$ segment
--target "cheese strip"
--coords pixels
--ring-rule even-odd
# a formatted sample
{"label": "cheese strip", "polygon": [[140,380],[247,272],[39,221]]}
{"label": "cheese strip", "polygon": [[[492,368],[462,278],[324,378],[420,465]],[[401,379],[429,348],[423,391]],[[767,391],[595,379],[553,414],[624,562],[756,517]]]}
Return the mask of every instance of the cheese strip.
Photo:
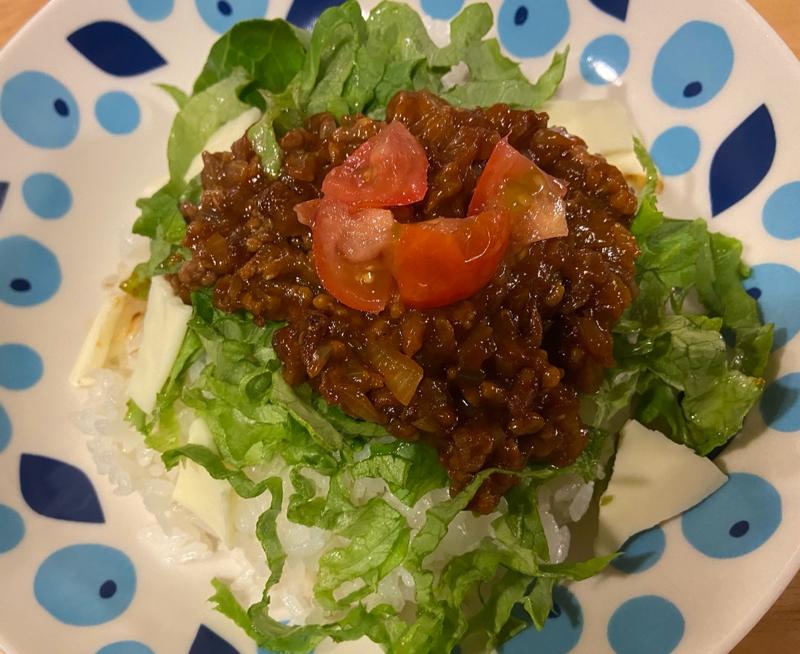
{"label": "cheese strip", "polygon": [[697,454],[688,447],[676,443],[661,433],[648,429],[636,421],[628,421],[621,431],[613,472],[606,490],[600,498],[599,528],[595,543],[596,555],[607,555],[617,550],[631,536],[679,514],[697,504],[723,485],[727,478],[712,461]]}
{"label": "cheese strip", "polygon": [[144,413],[150,413],[154,408],[157,395],[165,383],[183,341],[192,309],[175,296],[169,283],[163,276],[157,276],[152,279],[143,323],[142,342],[128,387],[128,395]]}

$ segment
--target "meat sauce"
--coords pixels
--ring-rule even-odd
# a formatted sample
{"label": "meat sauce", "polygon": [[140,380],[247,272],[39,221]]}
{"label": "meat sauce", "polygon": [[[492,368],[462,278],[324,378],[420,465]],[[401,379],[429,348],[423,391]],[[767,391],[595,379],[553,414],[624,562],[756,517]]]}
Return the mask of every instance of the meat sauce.
{"label": "meat sauce", "polygon": [[[579,393],[595,392],[613,358],[611,329],[635,295],[634,269],[637,247],[628,227],[637,206],[636,197],[618,170],[588,151],[582,140],[547,125],[548,115],[496,105],[487,109],[461,110],[426,92],[399,92],[389,104],[386,121],[400,120],[423,145],[428,157],[428,192],[422,201],[394,212],[400,222],[465,216],[475,185],[494,146],[502,137],[546,172],[569,185],[565,199],[569,235],[532,243],[525,251],[503,260],[490,283],[470,298],[438,309],[410,310],[394,298],[380,314],[361,313],[336,301],[320,284],[311,253],[311,231],[297,220],[294,206],[320,196],[323,177],[360,145],[379,132],[384,123],[357,114],[337,121],[329,114],[317,114],[281,138],[284,160],[277,179],[266,176],[246,138],[239,139],[228,153],[204,154],[201,201],[181,207],[187,225],[185,244],[192,254],[171,281],[186,302],[194,289],[213,286],[214,304],[223,311],[249,311],[256,322],[285,321],[272,340],[289,384],[309,383],[316,391],[354,417],[383,424],[390,433],[402,439],[427,441],[437,449],[455,492],[466,486],[480,470],[490,467],[520,470],[529,462],[569,465],[587,444],[588,431],[578,415]],[[399,401],[370,362],[376,350],[413,357],[425,373],[407,405]],[[474,510],[490,512],[516,480],[512,475],[494,474],[485,481],[471,503]]]}

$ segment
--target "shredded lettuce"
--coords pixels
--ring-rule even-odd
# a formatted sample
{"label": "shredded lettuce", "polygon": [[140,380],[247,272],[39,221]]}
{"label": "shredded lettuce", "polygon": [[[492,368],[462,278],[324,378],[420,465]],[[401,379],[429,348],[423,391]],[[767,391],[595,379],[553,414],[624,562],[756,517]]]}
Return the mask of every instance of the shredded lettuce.
{"label": "shredded lettuce", "polygon": [[178,109],[182,109],[188,101],[189,97],[187,93],[178,87],[170,84],[160,83],[155,85],[170,96],[177,105]]}
{"label": "shredded lettuce", "polygon": [[658,209],[656,200],[657,172],[645,149],[637,142],[636,149],[648,177],[631,229],[641,250],[636,263],[639,295],[614,329],[616,368],[610,371],[599,393],[586,399],[593,424],[607,427],[618,414],[628,412],[640,422],[655,428],[704,455],[723,445],[741,429],[744,418],[761,395],[764,384],[763,376],[772,343],[772,325],[761,323],[755,301],[746,292],[741,282],[750,273],[741,260],[742,244],[734,238],[710,232],[704,219],[690,221],[668,218]]}
{"label": "shredded lettuce", "polygon": [[[266,171],[274,175],[281,164],[277,140],[284,130],[298,125],[303,116],[327,110],[337,116],[360,112],[374,118],[384,118],[388,101],[396,92],[405,89],[426,89],[442,96],[455,105],[473,107],[505,102],[513,106],[528,109],[538,107],[554,94],[565,70],[566,52],[557,54],[538,82],[532,84],[519,69],[519,65],[503,55],[495,38],[484,38],[492,24],[492,11],[486,3],[469,4],[453,22],[451,44],[439,49],[430,38],[418,14],[407,5],[386,0],[373,9],[365,21],[355,0],[324,11],[313,28],[304,64],[284,90],[277,92],[262,90],[267,112],[258,125],[251,129],[248,135]],[[447,90],[443,77],[462,61],[467,65],[469,76],[463,83]]]}
{"label": "shredded lettuce", "polygon": [[[432,42],[418,14],[406,4],[384,0],[365,19],[356,0],[350,0],[324,11],[310,33],[295,28],[282,20],[249,20],[236,24],[213,45],[189,96],[173,85],[160,85],[176,102],[179,108],[169,135],[167,151],[170,182],[150,197],[139,200],[140,215],[133,231],[152,239],[150,260],[138,266],[121,288],[138,297],[146,297],[151,276],[173,273],[190,254],[179,247],[185,228],[178,206],[185,197],[196,197],[197,182],[183,179],[192,162],[215,131],[254,105],[263,111],[262,117],[249,129],[247,135],[267,174],[278,175],[283,157],[278,138],[313,113],[328,111],[337,116],[360,112],[375,118],[384,118],[387,104],[396,92],[405,89],[428,89],[458,106],[474,107],[503,102],[519,108],[537,108],[554,94],[564,74],[567,53],[557,53],[537,83],[530,83],[517,64],[503,55],[496,39],[485,37],[492,24],[492,11],[486,3],[469,4],[453,22],[450,44],[440,49]],[[470,71],[465,82],[447,89],[443,77],[462,61]]]}
{"label": "shredded lettuce", "polygon": [[223,125],[246,111],[250,106],[239,99],[239,93],[252,81],[243,68],[235,68],[230,75],[191,97],[180,110],[174,119],[168,140],[167,153],[171,180],[182,180],[195,156],[199,154],[210,137]]}
{"label": "shredded lettuce", "polygon": [[[558,579],[584,579],[602,570],[613,557],[598,558],[578,563],[546,564],[547,548],[535,505],[535,480],[527,480],[508,495],[509,511],[495,520],[495,530],[509,535],[509,542],[499,538],[485,538],[474,550],[452,557],[439,575],[428,570],[424,562],[442,540],[452,519],[464,509],[482,482],[495,470],[483,471],[463,492],[429,509],[424,526],[412,536],[404,519],[378,497],[358,509],[338,534],[350,538],[347,546],[328,551],[320,560],[320,576],[315,587],[315,596],[322,605],[346,611],[340,621],[304,626],[283,625],[269,616],[269,599],[266,591],[263,599],[245,611],[221,579],[214,582],[216,592],[212,599],[217,609],[240,625],[260,646],[292,654],[307,653],[327,636],[337,641],[354,639],[366,635],[392,653],[433,652],[448,653],[467,637],[480,639],[487,651],[515,634],[525,623],[511,619],[511,611],[519,604],[540,627],[552,607],[552,589]],[[375,589],[378,580],[400,564],[413,576],[416,588],[416,614],[414,620],[403,619],[391,606],[379,605],[369,611],[360,600]],[[337,601],[332,597],[332,589],[356,578],[364,584]]]}
{"label": "shredded lettuce", "polygon": [[[248,20],[236,24],[214,43],[201,72],[194,83],[192,93],[196,95],[230,76],[238,69],[243,70],[256,88],[276,92],[282,91],[297,73],[305,57],[305,48],[297,31],[284,20]],[[258,103],[257,95],[252,94],[246,95],[251,103]]]}
{"label": "shredded lettuce", "polygon": [[[473,551],[451,557],[440,573],[434,573],[428,562],[457,515],[465,509],[483,481],[498,470],[483,470],[464,491],[431,506],[420,529],[413,530],[400,510],[378,495],[361,504],[352,494],[358,479],[380,479],[400,502],[412,508],[427,492],[446,487],[448,478],[432,446],[390,439],[381,427],[348,417],[304,386],[294,390],[283,379],[271,342],[280,322],[258,327],[247,314],[226,314],[214,308],[208,291],[192,295],[194,311],[183,345],[150,416],[131,406],[130,419],[145,433],[148,444],[162,451],[165,467],[172,468],[184,457],[202,466],[215,479],[227,480],[238,495],[247,499],[269,491],[270,507],[259,519],[257,532],[271,571],[262,599],[245,611],[222,582],[216,581],[215,606],[245,629],[259,645],[276,651],[306,653],[328,636],[343,641],[367,635],[391,653],[426,651],[448,653],[467,636],[492,648],[524,625],[510,614],[519,604],[540,627],[552,604],[552,588],[559,579],[582,579],[604,568],[609,558],[552,566],[536,505],[536,486],[558,475],[575,473],[594,479],[603,436],[599,431],[582,457],[569,469],[534,467],[522,472],[520,483],[506,496],[507,508],[493,523],[494,536],[484,538]],[[314,591],[315,600],[334,617],[328,624],[299,627],[278,623],[269,614],[269,590],[281,577],[285,555],[274,520],[282,509],[294,523],[321,528],[337,536],[337,545],[321,555]],[[414,578],[417,618],[410,622],[385,604],[367,609],[363,602],[388,574],[402,567]],[[208,423],[218,452],[185,442],[176,416],[187,407]],[[288,484],[270,472],[279,458],[289,466]],[[327,490],[320,492],[313,478],[327,477]],[[485,594],[483,603],[476,602],[479,591]],[[465,604],[475,606],[465,613]]]}
{"label": "shredded lettuce", "polygon": [[250,82],[244,70],[237,67],[229,76],[187,99],[178,88],[161,85],[179,103],[180,108],[174,119],[168,140],[167,155],[170,180],[150,197],[140,199],[136,204],[141,213],[133,225],[133,232],[151,239],[149,260],[136,266],[129,277],[121,285],[122,290],[140,298],[146,297],[151,277],[175,272],[190,255],[189,251],[181,246],[187,228],[179,207],[184,200],[196,200],[199,193],[199,180],[184,180],[193,158],[199,154],[211,135],[221,126],[247,110],[249,106],[238,98],[239,94]]}
{"label": "shredded lettuce", "polygon": [[[246,499],[269,493],[270,503],[255,528],[271,573],[259,601],[245,609],[222,580],[214,580],[213,604],[263,647],[291,654],[306,654],[327,637],[339,642],[367,636],[391,654],[426,652],[448,654],[466,640],[490,651],[530,623],[541,629],[552,606],[552,592],[559,580],[580,580],[599,573],[613,557],[552,564],[536,501],[538,486],[560,475],[579,475],[588,482],[597,477],[607,434],[615,432],[615,421],[630,414],[705,455],[735,434],[760,393],[773,332],[760,322],[755,303],[742,289],[741,243],[708,231],[705,221],[680,221],[665,217],[656,206],[657,171],[641,145],[636,146],[648,178],[632,228],[642,253],[637,262],[638,296],[614,331],[616,366],[597,395],[584,399],[593,437],[581,457],[569,469],[529,466],[506,497],[489,535],[470,551],[449,557],[437,573],[430,563],[455,518],[466,509],[483,481],[500,470],[483,470],[464,490],[429,507],[421,527],[413,530],[402,512],[433,491],[447,487],[448,477],[431,445],[392,440],[382,426],[352,418],[304,385],[293,389],[284,379],[271,340],[280,323],[257,326],[249,315],[217,311],[208,290],[192,295],[193,315],[182,347],[150,415],[130,402],[128,417],[170,469],[183,459],[194,461]],[[521,108],[535,108],[553,96],[564,74],[567,52],[557,53],[538,81],[532,84],[489,34],[493,13],[486,3],[469,4],[451,23],[450,43],[441,48],[432,42],[418,14],[404,4],[384,0],[365,18],[354,0],[324,11],[309,34],[282,21],[253,20],[237,24],[214,44],[189,96],[176,87],[161,85],[178,106],[166,150],[171,181],[150,197],[140,200],[134,232],[150,239],[151,254],[122,286],[127,291],[144,298],[151,276],[175,272],[190,253],[181,246],[186,228],[178,205],[199,199],[200,182],[184,179],[191,162],[219,127],[254,105],[264,112],[247,135],[267,174],[277,176],[281,163],[280,136],[314,112],[328,111],[337,117],[354,112],[383,119],[389,99],[401,89],[426,89],[461,107],[486,106],[500,101]],[[270,590],[282,577],[286,553],[278,535],[277,516],[284,512],[290,522],[329,531],[336,545],[322,554],[313,593],[329,622],[302,626],[282,624],[270,616]],[[390,573],[403,569],[414,579],[414,619],[385,604],[364,603]],[[185,410],[206,421],[217,451],[187,443],[180,422]],[[381,480],[397,501],[378,496],[359,502],[353,488],[362,480]],[[459,66],[468,71],[463,81],[453,86],[446,76]]]}

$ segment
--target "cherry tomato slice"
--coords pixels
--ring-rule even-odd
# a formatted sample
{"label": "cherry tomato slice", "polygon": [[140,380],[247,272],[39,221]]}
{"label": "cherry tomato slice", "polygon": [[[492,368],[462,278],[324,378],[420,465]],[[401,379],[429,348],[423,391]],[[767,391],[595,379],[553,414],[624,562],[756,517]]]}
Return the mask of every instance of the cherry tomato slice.
{"label": "cherry tomato slice", "polygon": [[425,151],[420,143],[400,121],[393,121],[385,126],[378,134],[365,142],[346,158],[343,164],[331,170],[323,181],[322,190],[326,198],[342,202],[354,207],[364,208],[368,207],[379,208],[406,205],[422,200],[427,191],[427,175],[428,163]]}
{"label": "cherry tomato slice", "polygon": [[473,295],[490,281],[507,249],[511,229],[509,217],[500,210],[489,210],[466,218],[440,218],[418,223],[398,225],[392,268],[403,301],[408,307],[424,309],[444,306]]}
{"label": "cherry tomato slice", "polygon": [[313,229],[316,214],[318,210],[321,199],[313,199],[295,205],[294,210],[300,223]]}
{"label": "cherry tomato slice", "polygon": [[325,199],[320,202],[313,220],[312,251],[317,273],[324,288],[333,296],[348,307],[366,312],[379,312],[384,308],[391,295],[394,283],[384,253],[392,244],[394,221],[390,210],[374,209],[354,211],[342,203]]}
{"label": "cherry tomato slice", "polygon": [[495,147],[477,184],[467,212],[472,215],[488,208],[497,208],[507,211],[512,221],[512,246],[518,249],[539,240],[568,235],[565,204],[563,198],[566,193],[566,186],[559,180],[550,176],[509,144],[506,139],[501,139]]}

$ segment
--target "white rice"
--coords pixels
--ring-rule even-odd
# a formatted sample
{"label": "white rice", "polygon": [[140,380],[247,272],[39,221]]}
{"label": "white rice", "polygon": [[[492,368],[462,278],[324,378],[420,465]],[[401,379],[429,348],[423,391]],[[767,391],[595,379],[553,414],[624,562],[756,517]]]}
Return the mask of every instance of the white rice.
{"label": "white rice", "polygon": [[[123,495],[138,492],[155,521],[141,530],[139,537],[150,544],[165,562],[185,564],[216,556],[225,560],[225,569],[235,569],[231,588],[244,604],[259,600],[268,572],[263,551],[255,535],[256,521],[270,503],[269,493],[246,501],[232,493],[233,539],[229,550],[198,517],[172,499],[180,465],[167,473],[157,452],[145,446],[144,439],[124,418],[126,411],[126,384],[135,360],[139,336],[135,328],[116,349],[112,369],[106,368],[93,372],[94,384],[84,389],[84,407],[72,417],[78,428],[89,436],[87,444],[101,475],[107,476],[116,493]],[[321,554],[343,542],[320,529],[290,523],[284,511],[277,520],[278,535],[287,555],[281,580],[270,592],[272,617],[295,624],[314,623],[329,619],[314,602],[313,589]],[[566,559],[571,539],[568,523],[575,522],[587,511],[594,487],[574,475],[543,484],[538,493],[539,509],[553,563]],[[464,511],[453,520],[440,546],[423,562],[425,566],[437,572],[450,557],[475,549],[483,538],[492,535],[491,522],[500,514],[478,515]],[[359,479],[352,485],[351,500],[360,505],[379,495],[405,517],[413,533],[423,526],[427,509],[449,497],[446,488],[429,492],[410,508],[393,495],[381,479]],[[399,567],[380,582],[377,591],[363,600],[368,608],[387,602],[399,612],[414,604],[414,579],[407,571]],[[278,460],[269,470],[259,469],[259,474],[278,474],[284,481],[284,498],[292,493],[287,466]],[[327,491],[328,479],[308,470],[320,496]],[[178,417],[186,432],[194,416],[187,409]],[[340,598],[358,587],[351,584],[337,589],[335,596]],[[506,505],[502,499],[498,511]]]}

